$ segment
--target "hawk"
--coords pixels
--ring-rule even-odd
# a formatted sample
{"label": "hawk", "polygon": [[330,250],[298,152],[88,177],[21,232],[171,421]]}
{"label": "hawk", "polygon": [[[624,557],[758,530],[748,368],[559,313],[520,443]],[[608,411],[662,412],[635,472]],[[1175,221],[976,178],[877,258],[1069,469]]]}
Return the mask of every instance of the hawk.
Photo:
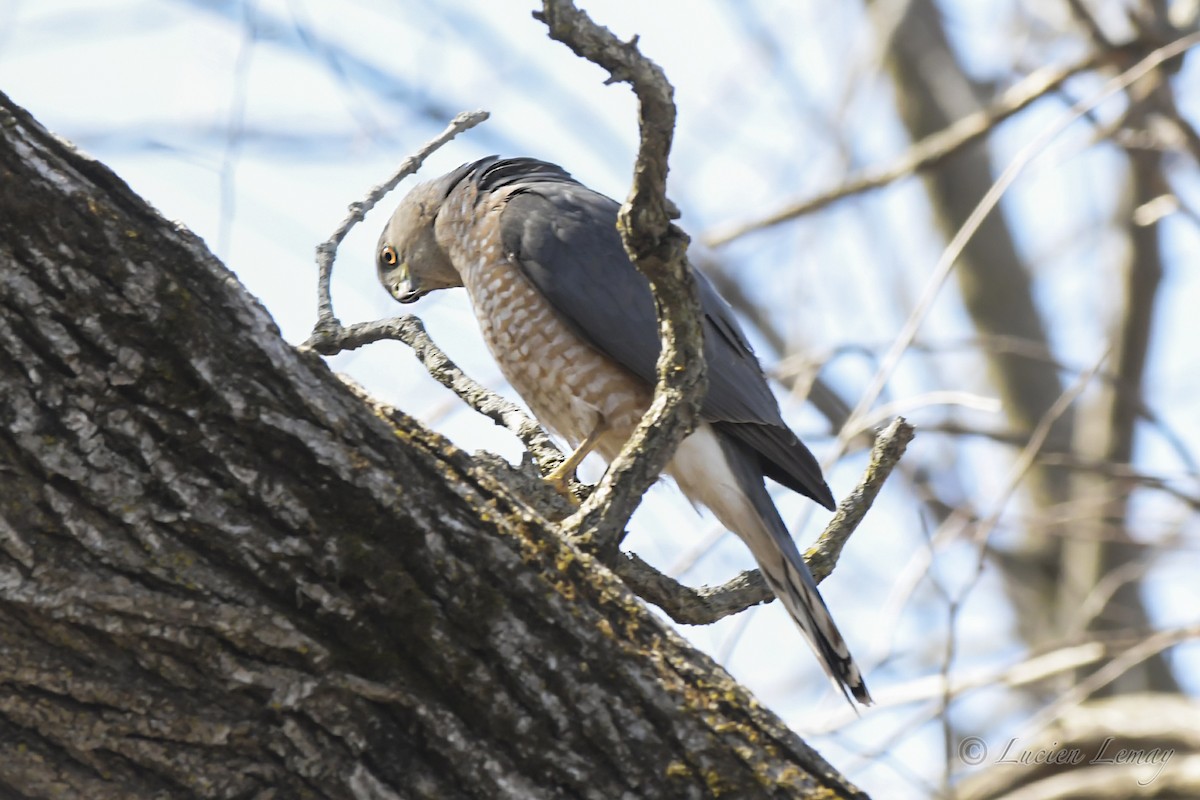
{"label": "hawk", "polygon": [[[612,461],[647,409],[653,393],[660,342],[651,289],[624,250],[616,224],[619,203],[583,186],[559,166],[528,158],[499,159],[493,155],[414,188],[401,202],[381,234],[377,254],[378,275],[386,290],[400,303],[410,303],[434,290],[465,286],[485,341],[507,380],[544,425],[577,448],[552,478],[564,479],[590,451]],[[734,314],[705,277],[695,273],[702,309],[708,388],[701,407],[702,424],[681,443],[666,469],[692,503],[701,503],[747,544],[769,585],[811,644],[823,667],[843,694],[867,705],[871,700],[861,675],[765,485],[768,477],[832,510],[835,502],[813,455],[785,423],[760,366]]]}

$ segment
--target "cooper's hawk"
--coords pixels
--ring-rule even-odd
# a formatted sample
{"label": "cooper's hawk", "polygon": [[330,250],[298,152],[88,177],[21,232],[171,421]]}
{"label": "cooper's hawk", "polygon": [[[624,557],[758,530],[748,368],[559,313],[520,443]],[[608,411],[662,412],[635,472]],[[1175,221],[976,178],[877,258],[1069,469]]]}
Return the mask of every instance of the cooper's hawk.
{"label": "cooper's hawk", "polygon": [[[378,274],[386,289],[403,304],[436,289],[466,286],[487,344],[508,381],[543,424],[578,448],[565,466],[568,472],[591,450],[611,461],[650,405],[660,344],[651,289],[624,251],[616,225],[618,203],[579,184],[559,167],[533,159],[488,157],[414,188],[395,211],[378,242]],[[805,635],[840,691],[867,705],[871,701],[864,682],[797,548],[764,487],[764,475],[832,510],[835,503],[812,454],[783,421],[776,401],[732,311],[701,273],[696,275],[703,310],[708,389],[702,404],[702,424],[681,443],[667,469],[690,500],[706,506],[748,545],[771,588]]]}

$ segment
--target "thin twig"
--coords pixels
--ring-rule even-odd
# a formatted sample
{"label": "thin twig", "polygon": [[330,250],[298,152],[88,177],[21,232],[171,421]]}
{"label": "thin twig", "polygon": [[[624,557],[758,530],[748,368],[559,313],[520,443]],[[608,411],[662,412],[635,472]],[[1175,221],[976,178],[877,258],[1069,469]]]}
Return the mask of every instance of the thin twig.
{"label": "thin twig", "polygon": [[1169,648],[1182,643],[1200,638],[1200,624],[1195,623],[1175,628],[1153,632],[1137,643],[1117,655],[1094,672],[1081,679],[1049,705],[1041,710],[1026,724],[1029,730],[1039,730],[1045,727],[1053,720],[1062,716],[1066,710],[1078,705],[1096,692],[1138,665]]}
{"label": "thin twig", "polygon": [[1073,17],[1088,31],[1089,35],[1100,50],[1105,51],[1113,50],[1115,44],[1103,30],[1095,17],[1081,0],[1068,0],[1068,6]]}
{"label": "thin twig", "polygon": [[[944,704],[946,695],[957,698],[979,689],[994,689],[999,686],[1013,689],[1046,681],[1062,674],[1093,664],[1104,658],[1112,647],[1102,641],[1089,641],[1079,644],[1069,644],[1046,652],[1024,656],[1020,661],[1005,667],[997,668],[989,665],[972,669],[962,669],[949,676],[938,673],[931,673],[901,684],[891,686],[878,693],[875,705],[879,708],[895,708],[916,703],[933,703],[933,707],[921,713],[922,723],[943,715]],[[809,726],[813,732],[826,733],[838,730],[857,719],[851,708],[837,710],[818,723]]]}
{"label": "thin twig", "polygon": [[319,271],[318,320],[311,335],[303,345],[327,356],[339,352],[336,335],[343,330],[333,311],[330,286],[333,265],[338,248],[348,233],[383,197],[394,189],[405,177],[416,172],[428,156],[462,132],[479,124],[489,117],[488,111],[461,112],[451,122],[446,129],[429,141],[414,154],[405,159],[390,178],[372,189],[363,200],[350,205],[348,214],[329,239],[316,247],[316,254]]}
{"label": "thin twig", "polygon": [[946,248],[933,270],[915,307],[883,359],[880,366],[839,435],[840,450],[858,433],[858,421],[863,419],[883,389],[919,330],[965,246],[1019,175],[1058,135],[1091,109],[1160,66],[1200,43],[1200,33],[1194,33],[1157,49],[1105,84],[1102,89],[1073,106],[1020,150],[978,203]]}
{"label": "thin twig", "polygon": [[790,204],[760,219],[719,228],[701,238],[708,247],[718,247],[750,233],[768,228],[818,210],[847,197],[883,187],[902,178],[934,168],[951,155],[988,134],[997,124],[1021,111],[1037,100],[1055,91],[1070,77],[1097,66],[1098,57],[1090,56],[1082,61],[1063,67],[1045,68],[1033,73],[1009,89],[995,105],[971,114],[918,142],[896,162],[885,167],[867,170],[851,178],[838,187],[810,198]]}
{"label": "thin twig", "polygon": [[950,513],[930,538],[927,547],[915,552],[908,562],[898,569],[891,591],[880,612],[881,630],[894,630],[901,614],[922,580],[929,575],[935,555],[951,542],[960,540],[971,527],[975,526],[973,541],[978,553],[974,573],[964,585],[963,593],[976,585],[982,575],[986,556],[993,552],[988,547],[988,539],[1016,490],[1037,459],[1053,425],[1061,417],[1101,370],[1111,348],[1106,348],[1089,369],[1084,371],[1073,384],[1063,391],[1049,409],[1044,412],[1009,471],[997,497],[993,502],[991,511],[976,518],[970,509],[959,508]]}
{"label": "thin twig", "polygon": [[[683,624],[707,624],[775,598],[758,570],[745,571],[721,586],[693,588],[685,586],[657,570],[634,554],[621,554],[612,565],[613,569],[637,595],[658,606],[677,622]],[[877,436],[868,467],[858,485],[840,504],[834,516],[815,544],[804,555],[806,563],[818,584],[831,574],[849,537],[857,527],[873,503],[879,491],[914,435],[914,428],[902,418],[897,418]]]}
{"label": "thin twig", "polygon": [[478,383],[467,375],[432,341],[420,319],[411,314],[399,317],[371,322],[354,324],[340,330],[337,341],[339,351],[350,350],[381,340],[398,340],[410,346],[431,377],[451,390],[475,410],[511,431],[520,438],[537,462],[543,473],[548,472],[564,460],[564,456],[540,426],[517,406]]}
{"label": "thin twig", "polygon": [[1106,461],[1086,458],[1072,454],[1046,454],[1039,459],[1042,464],[1057,466],[1070,470],[1100,474],[1123,481],[1132,489],[1139,486],[1164,492],[1195,510],[1200,510],[1200,496],[1189,493],[1173,485],[1170,477],[1150,474],[1136,470],[1130,463]]}
{"label": "thin twig", "polygon": [[1055,423],[1080,396],[1103,366],[1112,351],[1111,343],[1099,356],[1091,368],[1081,373],[1074,383],[1066,389],[1045,413],[1031,433],[1027,443],[1011,466],[998,496],[994,501],[992,510],[978,521],[971,539],[978,545],[977,576],[981,574],[988,549],[986,545],[1003,512],[1021,484],[1025,476],[1032,468]]}

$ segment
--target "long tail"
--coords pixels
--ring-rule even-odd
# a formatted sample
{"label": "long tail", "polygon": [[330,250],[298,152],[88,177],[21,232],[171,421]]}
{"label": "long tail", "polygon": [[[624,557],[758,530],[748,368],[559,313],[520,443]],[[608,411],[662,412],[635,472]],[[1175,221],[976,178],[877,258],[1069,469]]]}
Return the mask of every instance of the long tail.
{"label": "long tail", "polygon": [[[784,605],[816,654],[825,671],[849,702],[851,697],[863,705],[871,705],[872,701],[860,671],[825,604],[806,565],[789,557],[783,548],[778,548],[772,565],[770,556],[757,559],[764,576],[775,595]],[[793,542],[791,548],[795,553],[795,559],[801,558]]]}
{"label": "long tail", "polygon": [[872,701],[861,674],[825,604],[799,551],[765,488],[761,469],[753,453],[733,438],[719,435],[709,426],[701,426],[677,451],[672,471],[686,495],[710,508],[722,522],[746,542],[759,565],[768,584],[792,617],[816,654],[825,671],[850,703],[852,699],[869,706]]}

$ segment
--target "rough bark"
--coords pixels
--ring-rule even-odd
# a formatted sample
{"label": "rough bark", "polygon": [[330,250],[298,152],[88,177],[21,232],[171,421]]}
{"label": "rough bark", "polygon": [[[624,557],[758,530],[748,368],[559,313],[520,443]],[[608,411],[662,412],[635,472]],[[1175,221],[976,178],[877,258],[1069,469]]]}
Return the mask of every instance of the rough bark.
{"label": "rough bark", "polygon": [[65,798],[166,797],[788,797],[861,795],[726,674],[665,627],[607,571],[575,549],[492,473],[417,422],[364,401],[338,380],[318,357],[284,343],[269,317],[193,234],[160,218],[102,165],[73,152],[0,95],[0,600],[0,796]]}

